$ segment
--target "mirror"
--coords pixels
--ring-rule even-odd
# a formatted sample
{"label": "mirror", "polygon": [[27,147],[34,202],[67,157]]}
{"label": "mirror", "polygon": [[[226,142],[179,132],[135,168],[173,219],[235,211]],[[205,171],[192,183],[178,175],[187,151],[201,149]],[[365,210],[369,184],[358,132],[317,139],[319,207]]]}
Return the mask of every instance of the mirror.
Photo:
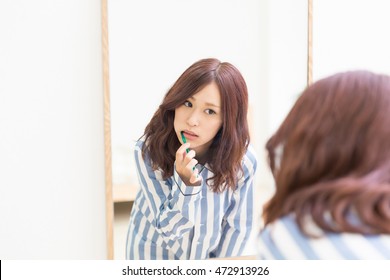
{"label": "mirror", "polygon": [[[249,92],[251,141],[258,155],[258,168],[256,180],[256,219],[260,220],[261,202],[265,201],[273,189],[272,178],[267,166],[263,149],[266,139],[283,118],[300,91],[305,87],[308,79],[307,60],[308,1],[302,0],[292,3],[288,1],[226,0],[147,0],[143,1],[107,0],[103,6],[107,15],[103,22],[106,27],[107,51],[107,65],[106,82],[108,89],[106,119],[107,127],[106,144],[106,156],[107,196],[112,194],[113,200],[107,202],[108,216],[114,211],[114,222],[107,220],[113,241],[111,249],[113,259],[124,259],[128,218],[138,185],[133,159],[132,148],[157,108],[166,92],[184,70],[193,63],[201,58],[214,57],[222,61],[228,61],[238,68],[246,80]],[[248,251],[247,255],[252,255],[255,251]]]}

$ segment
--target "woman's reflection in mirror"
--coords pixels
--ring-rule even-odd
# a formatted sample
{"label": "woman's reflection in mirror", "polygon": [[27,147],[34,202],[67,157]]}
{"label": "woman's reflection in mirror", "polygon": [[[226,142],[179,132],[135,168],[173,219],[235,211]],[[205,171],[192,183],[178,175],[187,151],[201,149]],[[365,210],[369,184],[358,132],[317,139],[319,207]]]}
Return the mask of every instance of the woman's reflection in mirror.
{"label": "woman's reflection in mirror", "polygon": [[168,91],[135,147],[135,159],[140,186],[131,213],[126,245],[126,259],[204,259],[218,257],[238,256],[243,253],[253,229],[254,178],[257,162],[250,140],[247,121],[248,97],[246,82],[237,68],[229,63],[210,58],[197,61],[187,69],[182,74]]}

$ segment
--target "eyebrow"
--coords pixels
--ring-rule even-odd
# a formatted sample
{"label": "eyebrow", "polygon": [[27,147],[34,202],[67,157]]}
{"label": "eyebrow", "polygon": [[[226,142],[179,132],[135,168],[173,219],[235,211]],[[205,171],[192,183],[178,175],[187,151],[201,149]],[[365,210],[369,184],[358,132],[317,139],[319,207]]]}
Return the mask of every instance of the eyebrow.
{"label": "eyebrow", "polygon": [[[207,106],[219,108],[221,107],[219,106],[209,102],[206,102],[205,105]],[[192,99],[196,101],[196,98],[192,96],[193,97],[188,98],[191,99]]]}

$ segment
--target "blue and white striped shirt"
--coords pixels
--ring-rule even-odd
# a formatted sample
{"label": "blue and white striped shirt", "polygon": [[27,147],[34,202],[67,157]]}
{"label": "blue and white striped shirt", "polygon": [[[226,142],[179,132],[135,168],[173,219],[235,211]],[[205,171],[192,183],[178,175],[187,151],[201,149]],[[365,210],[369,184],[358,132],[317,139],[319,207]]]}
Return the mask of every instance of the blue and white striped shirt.
{"label": "blue and white striped shirt", "polygon": [[346,259],[349,260],[363,260],[390,259],[390,235],[367,235],[347,233],[326,233],[316,226],[313,221],[308,220],[307,225],[314,233],[322,233],[321,238],[310,238],[303,234],[299,228],[292,215],[288,215],[266,226],[259,235],[258,256],[261,259],[278,259],[285,260],[289,259],[304,260],[313,260],[317,259],[328,260]]}
{"label": "blue and white striped shirt", "polygon": [[142,157],[142,150],[143,140],[139,140],[136,144],[135,151],[135,158],[140,186],[131,212],[126,245],[126,259],[204,259],[216,257],[239,256],[243,251],[253,228],[254,178],[257,163],[253,148],[249,147],[243,160],[243,176],[239,177],[238,188],[234,191],[228,189],[221,193],[213,193],[206,184],[206,180],[211,177],[212,173],[206,164],[200,173],[203,179],[202,186],[193,187],[185,185],[176,171],[169,179],[163,181],[161,170],[153,170],[148,157],[145,161]]}

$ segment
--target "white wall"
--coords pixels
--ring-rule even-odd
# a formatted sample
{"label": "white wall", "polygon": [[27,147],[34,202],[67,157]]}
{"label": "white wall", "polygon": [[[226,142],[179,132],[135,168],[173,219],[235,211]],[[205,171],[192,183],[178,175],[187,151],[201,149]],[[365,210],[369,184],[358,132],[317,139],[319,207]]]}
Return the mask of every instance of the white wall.
{"label": "white wall", "polygon": [[389,34],[390,18],[389,16],[390,4],[389,0],[334,0],[320,1],[314,0],[313,7],[313,79],[317,80],[326,76],[342,71],[365,69],[376,72],[390,74],[390,38]]}
{"label": "white wall", "polygon": [[41,0],[1,0],[0,5],[0,259],[106,259],[106,254],[103,117],[102,56],[101,46],[101,1],[90,0],[86,1],[72,0],[63,1]]}
{"label": "white wall", "polygon": [[260,52],[261,62],[259,75],[255,78],[259,84],[260,93],[253,99],[254,117],[254,129],[257,152],[259,157],[258,180],[259,188],[263,196],[259,197],[260,201],[264,202],[274,190],[274,186],[273,179],[270,173],[266,157],[265,145],[267,140],[276,130],[288,113],[298,96],[306,86],[307,82],[307,49],[308,7],[307,0],[260,0],[261,4],[259,14],[260,15],[262,52]]}

